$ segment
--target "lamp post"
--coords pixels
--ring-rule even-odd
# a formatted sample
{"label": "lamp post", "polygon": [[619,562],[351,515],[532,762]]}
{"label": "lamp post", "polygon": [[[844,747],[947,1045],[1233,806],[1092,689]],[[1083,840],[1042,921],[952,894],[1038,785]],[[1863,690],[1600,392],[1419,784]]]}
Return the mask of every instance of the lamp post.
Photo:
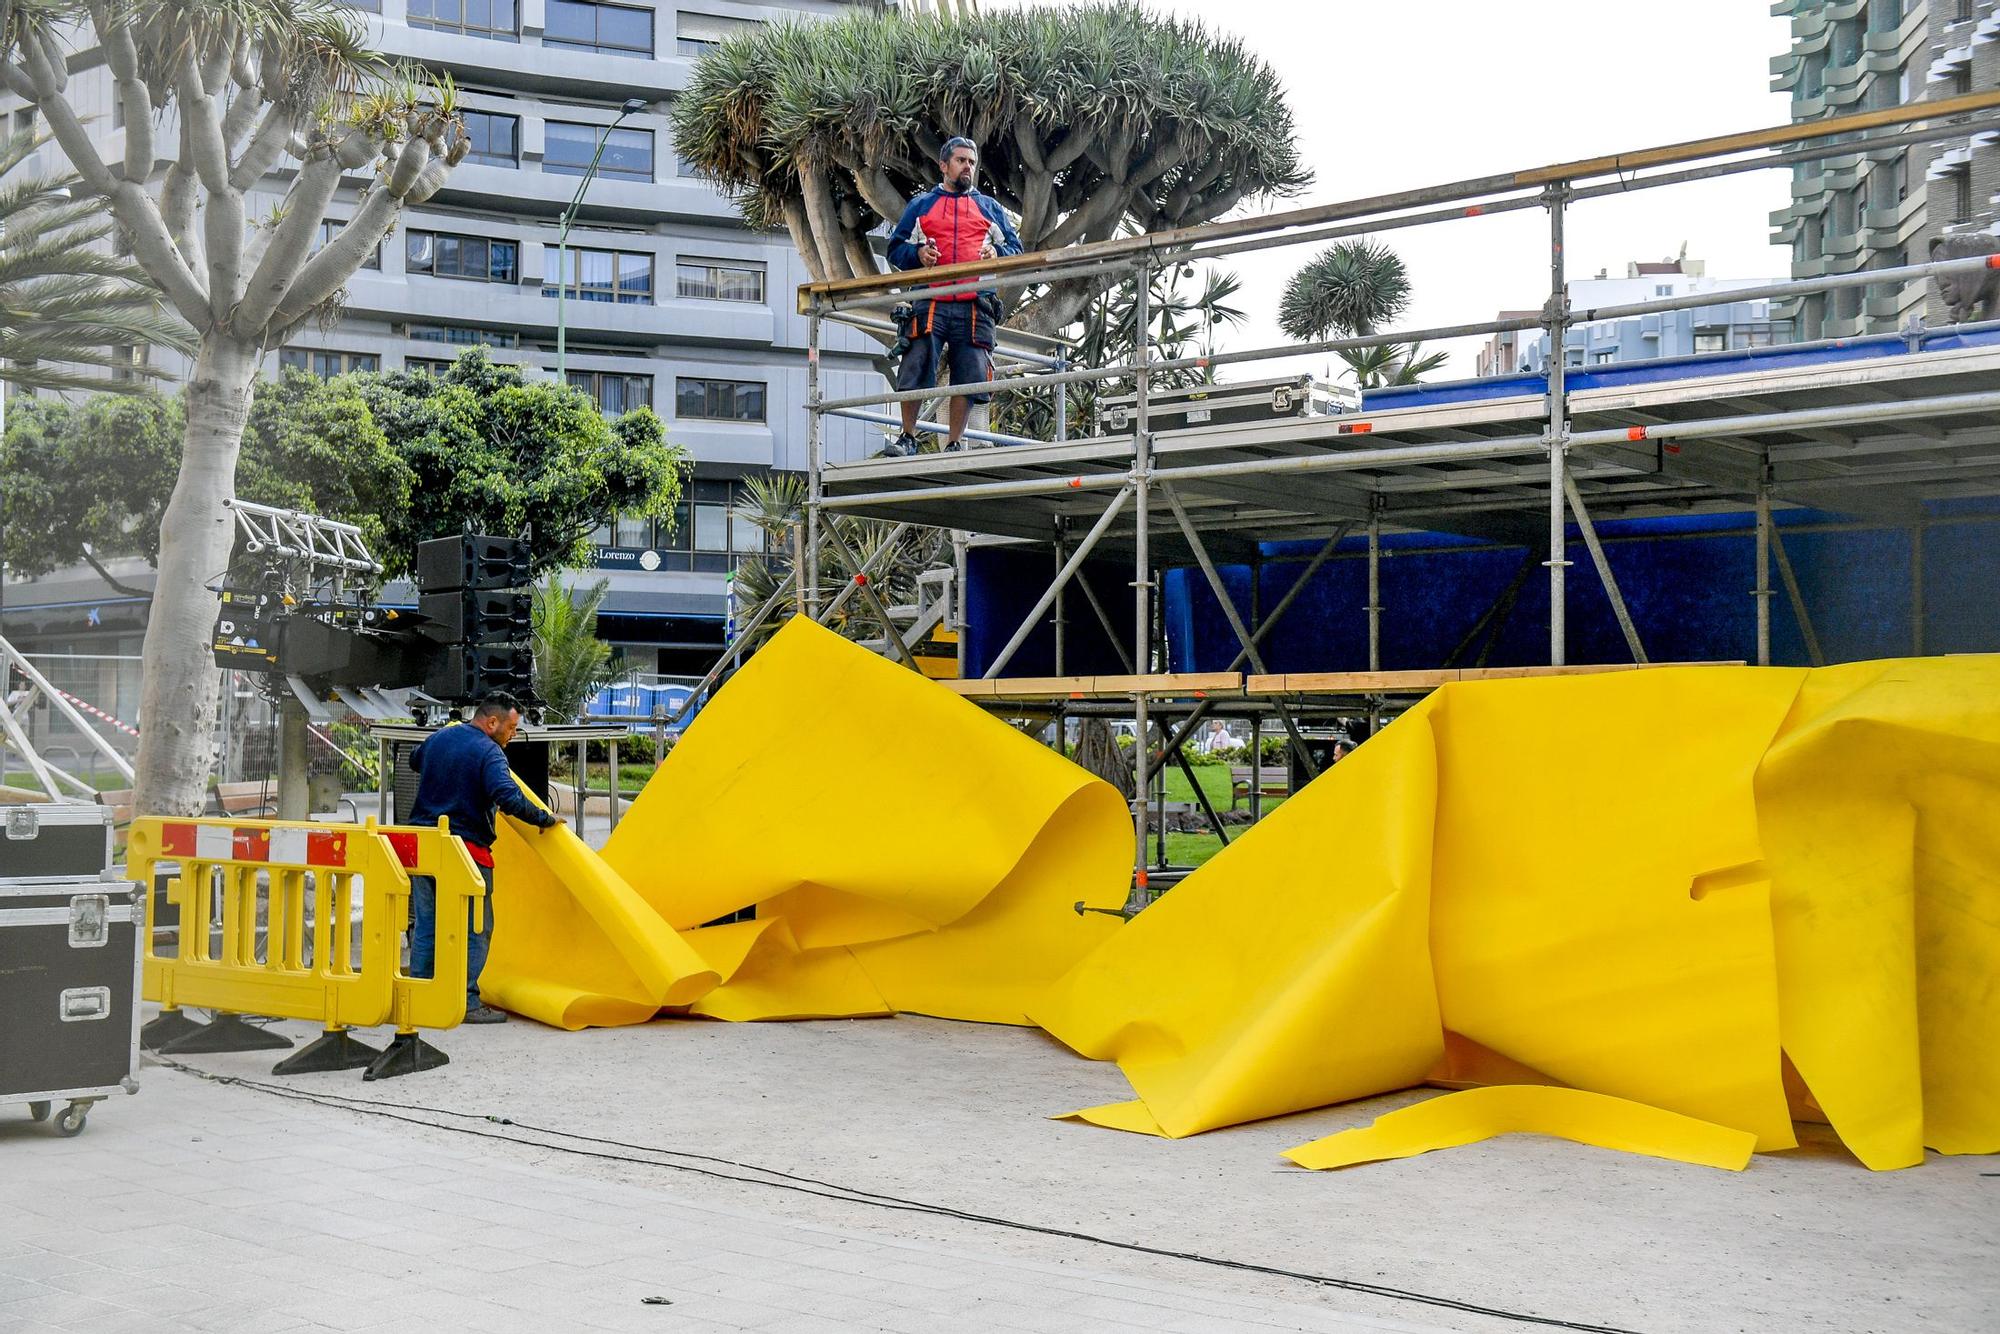
{"label": "lamp post", "polygon": [[558,227],[557,364],[558,381],[566,385],[566,336],[567,238],[589,185],[596,174],[608,136],[626,117],[645,109],[647,104],[643,99],[631,98],[623,103],[618,115],[599,134],[593,155],[570,204],[560,218]]}

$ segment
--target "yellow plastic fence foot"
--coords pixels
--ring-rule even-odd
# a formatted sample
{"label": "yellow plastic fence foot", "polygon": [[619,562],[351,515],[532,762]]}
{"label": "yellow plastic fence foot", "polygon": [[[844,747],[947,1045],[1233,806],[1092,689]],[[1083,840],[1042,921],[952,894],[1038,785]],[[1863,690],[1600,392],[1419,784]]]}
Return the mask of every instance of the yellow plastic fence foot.
{"label": "yellow plastic fence foot", "polygon": [[363,1077],[366,1082],[416,1073],[448,1064],[449,1056],[422,1040],[416,1032],[397,1034],[388,1048],[368,1066]]}

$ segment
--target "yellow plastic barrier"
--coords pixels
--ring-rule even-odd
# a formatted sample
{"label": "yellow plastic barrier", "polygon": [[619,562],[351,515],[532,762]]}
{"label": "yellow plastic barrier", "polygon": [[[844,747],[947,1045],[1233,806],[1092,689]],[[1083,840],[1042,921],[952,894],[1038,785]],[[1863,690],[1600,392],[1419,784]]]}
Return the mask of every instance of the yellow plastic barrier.
{"label": "yellow plastic barrier", "polygon": [[[417,1028],[450,1028],[465,1017],[468,900],[483,912],[484,882],[464,846],[444,828],[407,828],[272,821],[183,819],[148,816],[133,821],[128,850],[128,874],[150,886],[164,864],[172,864],[165,897],[179,911],[176,952],[161,954],[149,895],[142,993],[163,1006],[162,1016],[147,1028],[146,1043],[170,1054],[280,1048],[290,1043],[243,1021],[246,1014],[319,1021],[327,1034],[275,1068],[281,1074],[369,1066],[371,1078],[444,1063],[444,1057],[414,1040]],[[433,876],[439,902],[434,977],[412,979],[401,970],[401,939],[410,922],[411,874]],[[386,1055],[353,1040],[348,1029],[395,1022],[399,1041]],[[199,1027],[178,1012],[189,1004],[218,1011],[215,1022]]]}

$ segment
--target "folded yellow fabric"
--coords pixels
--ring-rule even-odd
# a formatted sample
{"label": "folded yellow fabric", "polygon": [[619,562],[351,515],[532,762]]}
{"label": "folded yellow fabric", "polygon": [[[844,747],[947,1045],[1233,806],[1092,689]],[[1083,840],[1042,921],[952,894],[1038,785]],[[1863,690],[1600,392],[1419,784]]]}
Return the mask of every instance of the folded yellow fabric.
{"label": "folded yellow fabric", "polygon": [[1925,1146],[1949,1153],[2000,1152],[2000,847],[2000,657],[1971,656],[1853,664],[1815,671],[1756,776],[1759,816],[1771,869],[1784,1049],[1843,1142],[1868,1166],[1882,1170],[1919,1163]]}
{"label": "folded yellow fabric", "polygon": [[1589,1145],[1737,1171],[1746,1167],[1756,1144],[1756,1135],[1627,1100],[1569,1088],[1507,1085],[1446,1094],[1381,1116],[1368,1126],[1341,1132],[1286,1150],[1282,1156],[1309,1169],[1332,1169],[1470,1144],[1502,1134],[1527,1133],[1550,1135]]}
{"label": "folded yellow fabric", "polygon": [[[965,1019],[1024,1024],[1028,1003],[1115,929],[1117,919],[1074,911],[1079,901],[1106,908],[1122,903],[1128,878],[1132,825],[1116,790],[978,707],[800,617],[783,627],[707,705],[598,854],[563,843],[560,867],[535,836],[504,836],[496,850],[498,931],[484,989],[501,1004],[561,1024],[643,1022],[665,1005],[732,1020],[918,1011]],[[750,908],[755,922],[703,926]]]}
{"label": "folded yellow fabric", "polygon": [[1204,867],[1130,922],[1030,1010],[1037,1022],[1085,1056],[1118,1061],[1144,1105],[1093,1109],[1077,1115],[1102,1124],[1178,1136],[1415,1084],[1443,1052],[1430,960],[1429,917],[1435,755],[1426,702],[1241,835]]}

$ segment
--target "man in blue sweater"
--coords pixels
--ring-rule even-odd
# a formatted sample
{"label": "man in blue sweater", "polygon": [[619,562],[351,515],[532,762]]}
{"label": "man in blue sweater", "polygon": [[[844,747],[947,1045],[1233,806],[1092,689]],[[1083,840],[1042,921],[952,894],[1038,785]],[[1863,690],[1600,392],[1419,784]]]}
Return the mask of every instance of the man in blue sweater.
{"label": "man in blue sweater", "polygon": [[[477,984],[489,951],[492,929],[494,809],[544,831],[559,824],[557,817],[528,800],[517,786],[503,752],[521,724],[520,701],[501,691],[482,698],[469,722],[444,727],[420,744],[410,759],[419,778],[418,790],[409,818],[412,824],[431,825],[444,816],[452,834],[464,841],[474,862],[480,866],[488,893],[483,929],[468,934],[466,1023],[505,1023],[506,1013],[482,1003]],[[436,885],[432,877],[412,876],[411,977],[434,976],[436,923]]]}

